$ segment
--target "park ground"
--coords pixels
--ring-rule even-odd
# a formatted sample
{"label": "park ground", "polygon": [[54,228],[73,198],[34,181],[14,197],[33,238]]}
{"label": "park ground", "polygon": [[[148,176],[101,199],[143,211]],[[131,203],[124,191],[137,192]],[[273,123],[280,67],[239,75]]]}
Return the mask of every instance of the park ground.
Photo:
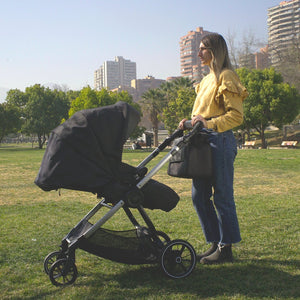
{"label": "park ground", "polygon": [[[44,152],[29,145],[5,145],[0,148],[0,279],[0,299],[252,299],[300,299],[299,219],[300,215],[300,151],[296,149],[260,149],[239,150],[235,165],[235,196],[242,237],[242,241],[233,248],[235,263],[215,266],[204,266],[197,264],[195,269],[189,277],[179,280],[171,280],[165,276],[158,265],[145,265],[137,266],[121,264],[100,258],[80,250],[77,251],[76,262],[79,274],[75,284],[62,288],[54,287],[43,270],[43,260],[48,253],[57,250],[61,240],[98,201],[94,194],[68,190],[44,192],[32,183],[38,171]],[[165,232],[173,239],[180,238],[192,243],[197,253],[207,248],[190,197],[191,181],[187,179],[176,179],[166,175],[166,165],[154,178],[168,185],[178,193],[181,199],[176,207],[168,213],[157,210],[147,212],[157,229]],[[123,160],[132,165],[137,165],[148,153],[144,151],[124,151]],[[116,230],[132,228],[126,217],[120,213],[112,218],[108,226]]]}

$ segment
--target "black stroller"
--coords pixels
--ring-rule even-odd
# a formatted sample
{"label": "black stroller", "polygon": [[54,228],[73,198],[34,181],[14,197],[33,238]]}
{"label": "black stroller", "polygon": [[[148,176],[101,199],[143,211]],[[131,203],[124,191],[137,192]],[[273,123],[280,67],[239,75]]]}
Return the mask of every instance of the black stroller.
{"label": "black stroller", "polygon": [[[63,188],[91,192],[98,196],[99,202],[62,240],[59,251],[52,252],[44,259],[44,269],[53,284],[58,286],[71,284],[77,279],[77,269],[75,263],[75,252],[78,248],[98,256],[118,262],[130,264],[150,264],[159,263],[166,275],[174,279],[186,277],[193,271],[196,263],[196,255],[194,249],[186,240],[171,240],[167,234],[157,230],[151,221],[144,208],[171,211],[177,204],[180,198],[170,187],[151,179],[170,158],[176,154],[197,130],[195,128],[184,136],[180,143],[172,147],[170,151],[149,173],[145,166],[176,138],[183,135],[183,130],[177,130],[135,168],[122,162],[122,152],[124,144],[140,120],[140,114],[131,106],[123,102],[119,102],[113,105],[77,112],[68,120],[52,131],[35,183],[45,191],[55,190]],[[121,207],[134,226],[134,230],[118,231],[106,229],[102,227]],[[93,224],[89,221],[102,207],[108,210],[98,221]],[[132,208],[137,209],[145,222],[146,226],[141,226],[131,211]]]}

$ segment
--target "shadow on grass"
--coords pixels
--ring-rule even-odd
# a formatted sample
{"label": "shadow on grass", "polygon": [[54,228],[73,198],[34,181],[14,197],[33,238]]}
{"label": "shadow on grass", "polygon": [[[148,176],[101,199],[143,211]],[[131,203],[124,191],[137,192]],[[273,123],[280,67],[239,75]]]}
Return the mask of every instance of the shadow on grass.
{"label": "shadow on grass", "polygon": [[[168,295],[172,295],[195,298],[203,298],[223,296],[229,297],[233,297],[237,295],[250,298],[255,297],[259,299],[266,298],[300,298],[299,282],[300,276],[294,276],[284,271],[280,270],[280,267],[285,268],[291,266],[299,265],[299,261],[263,261],[239,261],[232,264],[227,264],[220,266],[203,266],[198,264],[193,272],[189,277],[178,280],[174,280],[167,278],[159,270],[159,266],[146,266],[133,270],[126,269],[124,272],[114,275],[110,275],[97,273],[90,278],[91,274],[83,274],[87,280],[83,285],[89,288],[91,299],[95,294],[95,290],[101,286],[110,286],[113,281],[115,286],[119,287],[106,290],[106,297],[113,299],[119,299],[120,292],[125,291],[128,298],[134,298],[144,297],[147,295],[152,295],[153,299],[160,298]],[[79,277],[76,285],[81,285]]]}

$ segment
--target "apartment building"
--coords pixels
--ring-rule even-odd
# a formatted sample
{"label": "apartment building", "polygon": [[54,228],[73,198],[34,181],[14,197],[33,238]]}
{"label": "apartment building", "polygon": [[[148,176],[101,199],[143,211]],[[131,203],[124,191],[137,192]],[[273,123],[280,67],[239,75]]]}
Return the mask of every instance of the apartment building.
{"label": "apartment building", "polygon": [[162,83],[166,81],[161,79],[156,79],[152,76],[149,76],[149,75],[142,79],[133,79],[130,86],[126,85],[119,85],[117,88],[113,89],[109,89],[113,92],[117,92],[126,91],[132,96],[134,102],[139,102],[142,98],[143,94],[150,89],[154,89],[159,88]]}
{"label": "apartment building", "polygon": [[268,68],[270,67],[269,54],[268,49],[268,45],[263,48],[261,48],[259,52],[251,53],[245,55],[241,55],[239,58],[239,67],[245,67],[251,69],[263,69]]}
{"label": "apartment building", "polygon": [[269,49],[271,60],[272,65],[276,66],[280,62],[280,58],[284,51],[293,46],[293,45],[297,40],[299,44],[300,34],[300,0],[293,0],[289,1],[282,1],[279,5],[272,7],[268,9],[268,20],[269,42]]}
{"label": "apartment building", "polygon": [[260,51],[255,53],[254,55],[255,61],[255,68],[258,69],[262,69],[269,68],[270,66],[269,53],[268,49],[268,45],[260,49]]}
{"label": "apartment building", "polygon": [[131,81],[131,87],[135,89],[136,93],[135,98],[134,96],[134,101],[138,101],[141,100],[143,94],[150,89],[154,89],[159,88],[161,84],[165,82],[165,80],[160,79],[156,79],[152,76],[149,76],[149,75],[142,79],[135,79]]}
{"label": "apartment building", "polygon": [[136,63],[129,60],[125,59],[121,56],[117,56],[114,61],[105,61],[102,66],[94,72],[94,88],[97,90],[101,90],[102,88],[113,89],[117,88],[120,86],[131,86],[131,80],[136,79]]}
{"label": "apartment building", "polygon": [[[165,82],[165,80],[160,79],[156,79],[152,76],[149,75],[142,79],[135,79],[131,81],[131,86],[121,86],[121,85],[117,88],[111,90],[112,92],[116,92],[118,93],[122,91],[127,91],[132,97],[134,102],[138,102],[142,100],[142,95],[150,89],[154,89],[159,88],[161,84]],[[151,130],[152,130],[152,124],[150,120],[150,118],[147,112],[143,112],[143,115],[140,122],[140,125],[145,127],[146,129]],[[162,123],[160,123],[160,126],[162,126]]]}
{"label": "apartment building", "polygon": [[190,31],[184,36],[180,37],[180,56],[181,76],[188,77],[192,80],[198,81],[202,78],[204,74],[209,72],[208,67],[202,65],[200,60],[198,56],[200,42],[203,36],[211,32],[203,30],[203,27],[199,27],[194,31]]}

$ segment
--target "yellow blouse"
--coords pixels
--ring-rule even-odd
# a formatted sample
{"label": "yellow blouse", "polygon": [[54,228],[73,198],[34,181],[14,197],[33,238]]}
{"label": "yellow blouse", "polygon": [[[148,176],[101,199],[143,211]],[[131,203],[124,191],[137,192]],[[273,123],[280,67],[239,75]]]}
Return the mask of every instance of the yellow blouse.
{"label": "yellow blouse", "polygon": [[216,83],[215,76],[213,73],[208,74],[195,88],[197,94],[192,111],[192,116],[200,115],[208,120],[207,125],[208,129],[212,129],[218,132],[223,132],[233,128],[239,125],[243,122],[243,107],[242,102],[248,95],[246,88],[241,83],[236,73],[231,70],[224,70],[220,75],[218,84]]}

